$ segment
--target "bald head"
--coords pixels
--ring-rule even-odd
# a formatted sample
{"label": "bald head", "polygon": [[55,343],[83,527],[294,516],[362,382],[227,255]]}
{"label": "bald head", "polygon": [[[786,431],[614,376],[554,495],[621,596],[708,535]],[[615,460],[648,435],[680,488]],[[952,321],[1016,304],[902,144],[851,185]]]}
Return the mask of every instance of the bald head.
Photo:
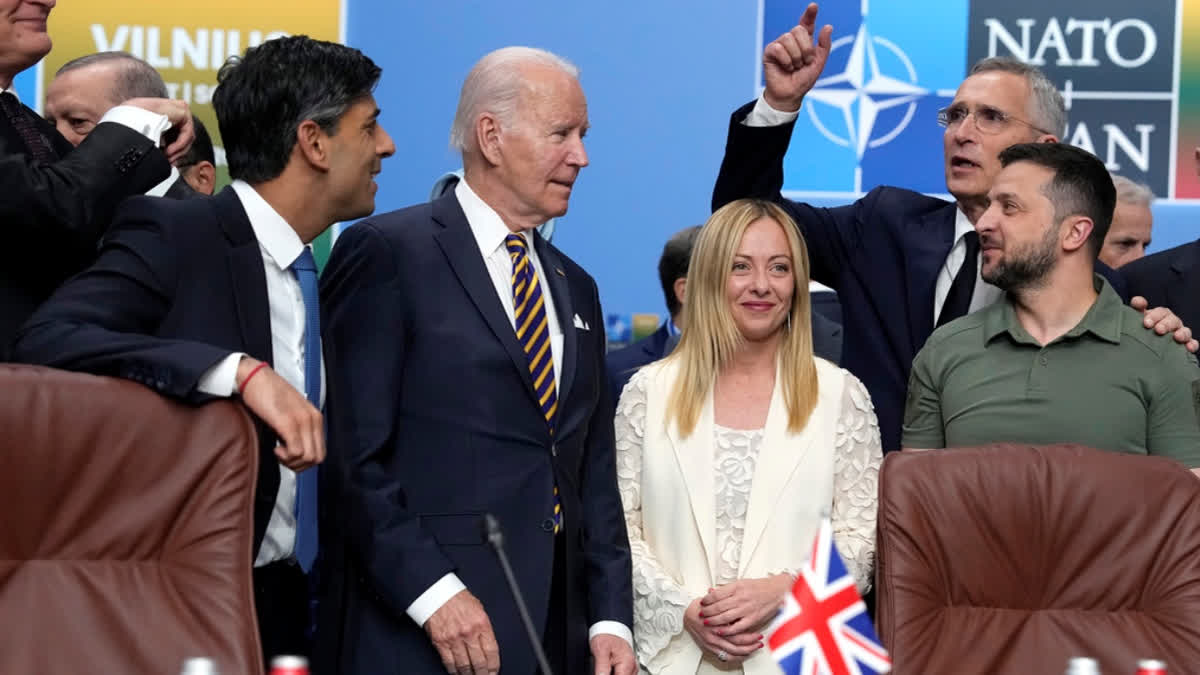
{"label": "bald head", "polygon": [[143,97],[166,98],[168,94],[166,86],[158,72],[143,60],[122,52],[102,52],[74,59],[61,67],[46,90],[44,111],[46,117],[68,141],[77,146],[88,135],[107,111],[129,99]]}

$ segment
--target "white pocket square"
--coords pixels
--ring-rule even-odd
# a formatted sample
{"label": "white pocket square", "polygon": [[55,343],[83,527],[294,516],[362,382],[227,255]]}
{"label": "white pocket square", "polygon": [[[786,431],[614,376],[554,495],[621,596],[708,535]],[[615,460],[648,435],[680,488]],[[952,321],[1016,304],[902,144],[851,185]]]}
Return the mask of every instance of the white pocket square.
{"label": "white pocket square", "polygon": [[576,314],[573,321],[576,328],[586,331],[591,330],[587,323],[580,318],[578,314]]}

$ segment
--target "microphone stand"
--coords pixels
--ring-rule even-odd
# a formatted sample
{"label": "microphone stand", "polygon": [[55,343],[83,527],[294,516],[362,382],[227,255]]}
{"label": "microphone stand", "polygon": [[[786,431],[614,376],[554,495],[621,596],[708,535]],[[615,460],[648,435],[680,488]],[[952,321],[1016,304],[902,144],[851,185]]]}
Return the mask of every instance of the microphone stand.
{"label": "microphone stand", "polygon": [[508,559],[503,548],[503,535],[498,520],[490,514],[485,514],[484,518],[485,534],[488,542],[495,551],[507,581],[529,640],[539,664],[541,671],[544,675],[553,675],[541,642],[537,635],[527,608]]}

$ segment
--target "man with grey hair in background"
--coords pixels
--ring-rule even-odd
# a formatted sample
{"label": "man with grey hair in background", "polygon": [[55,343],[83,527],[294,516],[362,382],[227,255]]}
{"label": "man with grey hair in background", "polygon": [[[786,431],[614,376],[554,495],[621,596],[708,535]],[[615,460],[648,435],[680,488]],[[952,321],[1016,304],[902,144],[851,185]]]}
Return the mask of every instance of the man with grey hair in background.
{"label": "man with grey hair in background", "polygon": [[[1009,58],[993,57],[978,61],[958,88],[950,105],[939,112],[937,122],[943,127],[944,171],[950,202],[898,187],[880,186],[850,205],[822,209],[783,198],[783,159],[803,100],[819,79],[831,49],[832,26],[816,31],[817,4],[810,4],[796,27],[765,47],[763,58],[765,89],[758,99],[735,111],[730,122],[725,157],[713,192],[713,209],[739,198],[754,197],[775,201],[785,208],[801,228],[810,253],[813,279],[836,290],[844,312],[842,365],[864,382],[876,407],[884,453],[899,449],[906,389],[913,359],[936,327],[998,301],[1004,293],[979,278],[980,243],[974,224],[989,205],[988,193],[1000,168],[999,152],[1016,143],[1057,142],[1067,126],[1063,97],[1039,69]],[[1196,349],[1191,333],[1168,309],[1147,310],[1143,324],[1161,334],[1174,330],[1176,340]],[[1125,288],[1119,276],[1105,265],[1096,267],[1119,292]],[[1144,299],[1134,298],[1136,307],[1144,309]]]}
{"label": "man with grey hair in background", "polygon": [[[45,90],[44,117],[73,145],[78,146],[98,124],[108,111],[131,99],[154,98],[167,99],[168,90],[160,74],[146,61],[125,52],[107,51],[87,55],[73,59],[61,66]],[[146,195],[179,198],[195,196],[196,192],[181,178],[179,170],[173,166],[169,177],[148,191]]]}
{"label": "man with grey hair in background", "polygon": [[1120,175],[1110,174],[1116,189],[1116,205],[1111,226],[1105,238],[1099,257],[1103,263],[1115,269],[1135,260],[1142,258],[1151,242],[1153,215],[1150,208],[1155,196],[1148,186]]}
{"label": "man with grey hair in background", "polygon": [[462,154],[464,174],[453,190],[430,202],[363,220],[341,234],[322,277],[322,307],[328,317],[327,345],[330,361],[329,472],[338,481],[321,498],[347,528],[321,528],[329,568],[318,640],[317,672],[384,673],[535,673],[539,667],[512,593],[490,547],[502,533],[519,588],[554,672],[633,675],[631,556],[615,474],[614,409],[604,374],[604,317],[593,277],[537,233],[537,226],[566,214],[574,183],[589,160],[582,140],[589,127],[586,101],[575,66],[544,50],[513,46],[488,53],[472,68],[463,85],[450,141]]}

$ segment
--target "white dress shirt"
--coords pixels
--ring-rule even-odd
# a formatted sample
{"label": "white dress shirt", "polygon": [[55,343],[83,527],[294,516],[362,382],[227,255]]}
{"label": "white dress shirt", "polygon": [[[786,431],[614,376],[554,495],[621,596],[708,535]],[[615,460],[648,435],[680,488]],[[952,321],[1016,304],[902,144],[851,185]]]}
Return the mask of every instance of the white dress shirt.
{"label": "white dress shirt", "polygon": [[[271,326],[273,369],[299,392],[305,392],[304,355],[306,313],[299,283],[290,266],[299,257],[305,246],[295,231],[250,185],[236,179],[231,186],[243,206],[263,256]],[[293,471],[279,464],[280,485],[264,538],[254,563],[256,567],[291,558],[294,552],[296,527],[295,518],[296,477]],[[204,374],[197,386],[197,390],[216,396],[233,396],[237,367],[244,354],[234,352]],[[325,371],[322,357],[320,402],[323,409],[325,393]]]}
{"label": "white dress shirt", "polygon": [[[145,136],[156,145],[160,144],[162,133],[171,128],[171,124],[166,116],[136,106],[118,105],[105,113],[97,124],[105,122],[114,122],[127,127]],[[9,93],[19,100],[18,91],[8,88],[0,87],[0,94]]]}
{"label": "white dress shirt", "polygon": [[[962,210],[958,209],[956,213],[954,244],[938,274],[935,287],[934,310],[933,316],[935,324],[947,297],[954,278],[961,268],[966,256],[966,243],[963,236],[975,228]],[[766,102],[764,96],[760,95],[751,111],[743,121],[746,126],[760,127],[781,125],[791,122],[797,118],[799,112],[786,112],[775,109]],[[969,313],[998,301],[1003,295],[1003,290],[982,280],[980,274],[982,262],[980,257],[976,264],[976,281],[971,299]]]}
{"label": "white dress shirt", "polygon": [[[511,233],[499,215],[468,187],[466,180],[460,180],[455,188],[455,195],[465,214],[501,303],[515,331],[515,314],[512,285],[512,261],[505,245],[505,237]],[[563,336],[550,288],[546,282],[546,276],[535,248],[532,233],[523,231],[527,246],[527,253],[540,282],[547,319],[556,389],[560,378],[560,366],[563,350]],[[423,626],[430,617],[456,594],[467,588],[455,573],[449,573],[442,577],[416,599],[405,611],[419,625]],[[589,628],[589,640],[597,634],[610,634],[620,636],[632,645],[632,633],[629,627],[614,621],[599,621]]]}

